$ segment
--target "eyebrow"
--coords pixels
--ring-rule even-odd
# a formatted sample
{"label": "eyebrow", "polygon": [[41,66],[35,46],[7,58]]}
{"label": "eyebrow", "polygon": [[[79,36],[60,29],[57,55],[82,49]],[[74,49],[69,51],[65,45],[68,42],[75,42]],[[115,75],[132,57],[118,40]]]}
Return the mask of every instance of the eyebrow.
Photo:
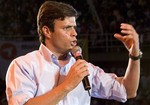
{"label": "eyebrow", "polygon": [[71,28],[72,27],[76,29],[78,27],[75,25],[66,25],[68,26],[64,26],[64,28]]}

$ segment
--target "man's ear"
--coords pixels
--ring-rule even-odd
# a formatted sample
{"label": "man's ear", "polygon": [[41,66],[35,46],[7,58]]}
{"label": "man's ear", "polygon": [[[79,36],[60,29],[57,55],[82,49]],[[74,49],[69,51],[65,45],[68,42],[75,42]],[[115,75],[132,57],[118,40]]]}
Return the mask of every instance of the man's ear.
{"label": "man's ear", "polygon": [[51,34],[51,32],[47,26],[43,26],[42,29],[42,31],[44,35],[46,38],[50,38]]}

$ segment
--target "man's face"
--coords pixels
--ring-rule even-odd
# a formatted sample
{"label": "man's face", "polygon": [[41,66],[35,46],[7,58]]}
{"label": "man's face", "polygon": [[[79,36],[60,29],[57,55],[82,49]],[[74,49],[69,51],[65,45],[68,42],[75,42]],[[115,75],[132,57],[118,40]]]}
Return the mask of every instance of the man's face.
{"label": "man's face", "polygon": [[52,49],[56,49],[54,50],[60,53],[66,53],[64,52],[71,50],[75,45],[76,47],[77,42],[76,35],[77,37],[77,33],[75,29],[76,25],[76,21],[75,17],[66,17],[63,21],[59,19],[54,21],[55,25],[54,23],[54,32],[51,32],[51,36],[50,43],[54,48]]}

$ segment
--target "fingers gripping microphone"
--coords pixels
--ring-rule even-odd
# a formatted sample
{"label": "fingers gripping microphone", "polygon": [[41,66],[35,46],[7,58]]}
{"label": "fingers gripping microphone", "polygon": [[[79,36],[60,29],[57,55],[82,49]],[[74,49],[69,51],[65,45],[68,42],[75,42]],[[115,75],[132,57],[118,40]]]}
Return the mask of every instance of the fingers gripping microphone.
{"label": "fingers gripping microphone", "polygon": [[[76,60],[81,59],[83,59],[82,54],[82,50],[79,46],[75,46],[72,50],[71,52],[73,56],[74,56]],[[89,82],[88,77],[88,76],[85,76],[82,81],[83,85],[85,90],[87,90],[90,96],[89,90],[91,89]]]}

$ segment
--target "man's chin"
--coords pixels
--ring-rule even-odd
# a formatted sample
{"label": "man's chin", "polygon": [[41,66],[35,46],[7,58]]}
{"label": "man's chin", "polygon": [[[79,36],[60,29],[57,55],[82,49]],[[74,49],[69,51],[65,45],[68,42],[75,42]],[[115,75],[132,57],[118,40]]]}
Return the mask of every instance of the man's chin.
{"label": "man's chin", "polygon": [[74,45],[70,45],[72,46],[68,47],[68,52],[69,52],[76,46]]}

